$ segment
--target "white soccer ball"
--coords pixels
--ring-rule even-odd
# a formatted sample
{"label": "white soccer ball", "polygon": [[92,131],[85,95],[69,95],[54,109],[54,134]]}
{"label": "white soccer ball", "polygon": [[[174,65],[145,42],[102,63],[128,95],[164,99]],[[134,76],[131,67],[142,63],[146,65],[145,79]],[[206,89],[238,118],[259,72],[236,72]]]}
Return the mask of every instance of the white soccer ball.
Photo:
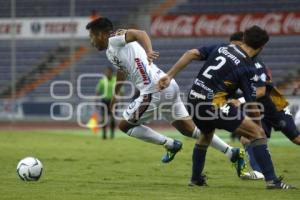
{"label": "white soccer ball", "polygon": [[17,173],[20,178],[24,181],[37,181],[41,177],[43,169],[43,165],[42,164],[37,158],[31,157],[26,157],[19,162],[17,166]]}

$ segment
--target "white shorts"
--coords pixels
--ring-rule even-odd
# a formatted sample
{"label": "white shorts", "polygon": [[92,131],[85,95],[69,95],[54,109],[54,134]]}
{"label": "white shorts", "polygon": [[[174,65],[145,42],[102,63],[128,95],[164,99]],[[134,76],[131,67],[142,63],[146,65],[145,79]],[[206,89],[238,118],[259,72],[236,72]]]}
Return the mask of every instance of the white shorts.
{"label": "white shorts", "polygon": [[170,84],[168,88],[165,89],[160,92],[149,94],[145,94],[140,96],[131,103],[123,113],[123,118],[129,122],[133,124],[138,124],[149,123],[154,120],[159,120],[163,119],[168,121],[170,123],[188,117],[189,115],[181,99],[180,95],[180,91],[178,86],[175,80],[173,79]]}

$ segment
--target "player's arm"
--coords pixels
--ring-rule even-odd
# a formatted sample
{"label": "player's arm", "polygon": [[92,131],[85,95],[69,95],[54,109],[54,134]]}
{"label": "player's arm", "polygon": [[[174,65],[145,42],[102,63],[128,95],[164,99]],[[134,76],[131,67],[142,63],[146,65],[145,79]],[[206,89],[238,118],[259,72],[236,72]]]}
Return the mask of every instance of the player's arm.
{"label": "player's arm", "polygon": [[131,42],[136,41],[141,44],[141,45],[145,50],[147,54],[148,60],[150,63],[150,65],[153,61],[153,60],[158,58],[159,54],[158,52],[153,51],[151,40],[147,33],[148,32],[142,31],[144,30],[128,29],[125,35],[125,39],[127,43]]}
{"label": "player's arm", "polygon": [[189,64],[194,60],[201,60],[202,57],[198,49],[191,49],[184,53],[181,58],[177,61],[167,73],[167,74],[171,79],[173,78]]}
{"label": "player's arm", "polygon": [[171,68],[164,77],[161,78],[158,83],[158,89],[162,90],[169,86],[170,82],[172,79],[173,78],[189,64],[194,60],[201,60],[202,56],[199,51],[198,49],[191,49],[184,53],[181,57]]}
{"label": "player's arm", "polygon": [[220,46],[218,45],[212,45],[208,46],[204,46],[200,48],[196,49],[193,49],[189,50],[182,55],[182,56],[175,64],[167,73],[167,75],[161,78],[158,84],[158,89],[162,90],[163,89],[169,86],[170,82],[176,75],[178,73],[185,68],[188,64],[194,60],[207,60],[208,57],[216,47]]}
{"label": "player's arm", "polygon": [[266,86],[261,86],[263,87],[257,87],[256,92],[256,97],[257,99],[262,97],[265,96],[266,92]]}
{"label": "player's arm", "polygon": [[[265,75],[264,70],[256,70],[255,72],[258,78],[257,80],[252,79],[252,81],[251,79],[253,85],[255,85],[256,89],[256,99],[259,99],[264,97],[266,93],[266,73]],[[241,104],[245,103],[245,98],[242,96],[241,95],[239,99],[238,99],[240,103]]]}
{"label": "player's arm", "polygon": [[119,69],[117,71],[116,79],[116,83],[114,95],[111,101],[110,108],[111,111],[114,112],[114,106],[116,102],[116,96],[119,96],[121,92],[121,89],[123,85],[123,81],[126,80],[126,75],[124,71]]}
{"label": "player's arm", "polygon": [[[265,96],[266,92],[266,87],[264,86],[262,87],[260,87],[256,88],[256,98],[259,99],[263,98]],[[244,104],[246,101],[244,97],[242,96],[244,95],[239,95],[237,99],[233,99],[229,101],[234,104],[236,106],[240,106],[240,104]]]}

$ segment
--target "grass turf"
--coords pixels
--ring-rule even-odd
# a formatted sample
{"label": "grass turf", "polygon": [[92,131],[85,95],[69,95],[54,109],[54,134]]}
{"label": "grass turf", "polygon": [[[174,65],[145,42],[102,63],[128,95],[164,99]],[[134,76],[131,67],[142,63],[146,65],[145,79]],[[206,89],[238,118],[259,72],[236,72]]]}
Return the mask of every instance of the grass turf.
{"label": "grass turf", "polygon": [[[139,141],[117,133],[118,137],[114,140],[104,140],[86,131],[62,130],[50,131],[0,131],[0,162],[1,166],[0,175],[0,200],[7,200],[39,199],[48,200],[91,200],[95,199],[108,200],[142,200],[148,200],[218,199],[227,200],[241,199],[245,200],[249,199],[300,199],[300,190],[290,191],[265,191],[263,181],[243,181],[239,179],[225,156],[213,149],[209,149],[207,156],[205,171],[208,177],[209,187],[203,188],[195,187],[191,188],[187,186],[189,180],[191,168],[191,154],[194,141],[183,137],[171,130],[163,131],[164,134],[174,136],[184,141],[184,149],[178,154],[173,162],[169,164],[161,164],[160,159],[164,151],[161,147]],[[277,172],[285,176],[287,182],[300,187],[300,174],[298,170],[300,160],[299,147],[292,144],[280,134],[273,134],[270,144],[270,148]],[[27,156],[34,156],[40,159],[44,165],[44,173],[39,182],[23,182],[16,175],[16,166],[19,160]],[[228,135],[220,132],[221,137],[228,140]],[[236,146],[241,146],[237,143],[232,144]]]}

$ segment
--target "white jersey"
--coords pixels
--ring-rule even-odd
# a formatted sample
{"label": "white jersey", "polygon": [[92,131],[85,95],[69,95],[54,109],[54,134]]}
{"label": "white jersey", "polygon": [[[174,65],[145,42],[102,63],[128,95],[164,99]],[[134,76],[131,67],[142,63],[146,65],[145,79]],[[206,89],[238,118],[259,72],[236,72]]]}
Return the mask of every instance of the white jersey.
{"label": "white jersey", "polygon": [[109,38],[108,48],[106,52],[107,57],[110,62],[116,67],[121,70],[125,72],[127,76],[127,80],[133,83],[138,90],[139,90],[141,94],[148,94],[152,93],[157,92],[156,85],[158,81],[165,73],[161,70],[154,64],[149,65],[147,58],[147,54],[143,48],[138,42],[134,42],[126,43],[125,35],[118,35]]}

